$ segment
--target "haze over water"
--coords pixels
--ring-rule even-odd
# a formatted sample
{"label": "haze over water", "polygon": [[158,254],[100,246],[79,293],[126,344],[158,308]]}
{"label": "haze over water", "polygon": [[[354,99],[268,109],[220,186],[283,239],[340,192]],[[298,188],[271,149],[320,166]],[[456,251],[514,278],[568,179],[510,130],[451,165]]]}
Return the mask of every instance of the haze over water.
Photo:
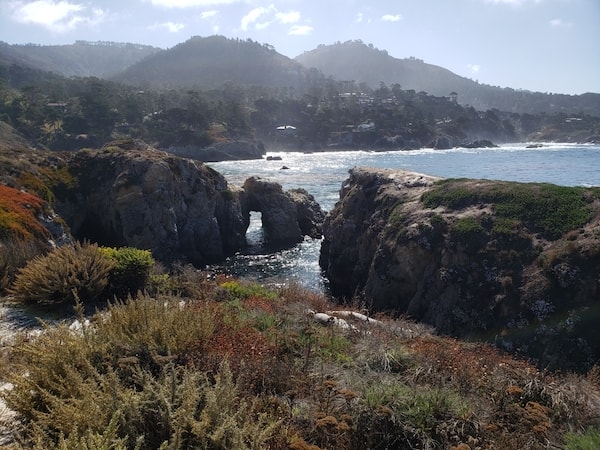
{"label": "haze over water", "polygon": [[[408,170],[448,178],[470,178],[528,182],[544,182],[568,186],[600,186],[600,145],[546,144],[543,148],[527,149],[525,144],[511,144],[492,149],[463,149],[439,150],[427,149],[386,152],[346,151],[308,153],[269,151],[267,156],[280,156],[282,160],[254,160],[211,163],[212,167],[224,175],[230,184],[240,186],[249,176],[256,176],[280,183],[284,189],[305,188],[326,211],[330,211],[339,198],[339,191],[350,169],[357,166]],[[251,215],[251,223],[247,235],[250,246],[246,252],[228,259],[219,269],[237,276],[245,276],[263,281],[289,282],[296,281],[313,290],[326,292],[326,283],[321,274],[318,262],[321,241],[317,239],[308,239],[293,248],[272,253],[263,245],[260,212]]]}

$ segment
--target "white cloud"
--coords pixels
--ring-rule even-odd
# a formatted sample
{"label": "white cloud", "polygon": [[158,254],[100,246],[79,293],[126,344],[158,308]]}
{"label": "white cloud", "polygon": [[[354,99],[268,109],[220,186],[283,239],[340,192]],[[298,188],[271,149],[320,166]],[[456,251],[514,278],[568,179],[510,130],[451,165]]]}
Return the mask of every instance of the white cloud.
{"label": "white cloud", "polygon": [[69,31],[81,24],[94,25],[100,23],[106,19],[107,13],[101,9],[90,9],[80,4],[74,3],[64,0],[59,1],[53,0],[37,0],[28,2],[19,1],[9,2],[9,8],[13,20],[21,23],[41,26],[58,33]]}
{"label": "white cloud", "polygon": [[557,18],[549,21],[549,23],[552,27],[557,28],[569,28],[573,25],[572,24],[563,20],[559,18]]}
{"label": "white cloud", "polygon": [[172,33],[175,33],[180,31],[185,28],[185,25],[181,23],[177,23],[169,21],[167,22],[161,23],[157,23],[149,27],[148,28],[148,29],[153,30],[165,29]]}
{"label": "white cloud", "polygon": [[361,12],[360,12],[356,14],[354,21],[354,23],[366,23],[370,24],[372,21],[372,19]]}
{"label": "white cloud", "polygon": [[468,64],[467,67],[472,75],[476,75],[480,73],[481,68],[479,64]]}
{"label": "white cloud", "polygon": [[308,35],[312,33],[313,29],[313,27],[308,25],[296,25],[298,24],[294,25],[289,29],[288,34],[293,35]]}
{"label": "white cloud", "polygon": [[[275,8],[272,4],[269,8],[262,7],[258,7],[253,9],[247,15],[242,18],[241,23],[241,29],[245,31],[254,23],[258,21],[260,17],[265,15],[271,10]],[[262,28],[265,28],[264,23]]]}
{"label": "white cloud", "polygon": [[[301,20],[301,13],[298,11],[292,10],[285,12],[278,11],[274,4],[267,7],[257,7],[248,12],[241,20],[240,29],[246,31],[251,28],[258,30],[263,30],[275,23],[286,25],[291,24],[295,24]],[[302,27],[295,25],[289,30],[294,30],[294,34],[306,34],[306,30]]]}
{"label": "white cloud", "polygon": [[207,19],[215,16],[219,13],[218,12],[217,10],[207,10],[209,11],[204,11],[200,14],[200,18],[203,19]]}
{"label": "white cloud", "polygon": [[403,16],[400,14],[393,15],[389,14],[387,14],[381,17],[382,22],[383,21],[392,22],[397,22],[403,19]]}
{"label": "white cloud", "polygon": [[170,21],[163,24],[165,28],[167,28],[170,32],[174,33],[179,31],[186,27],[184,25],[180,23],[175,23]]}
{"label": "white cloud", "polygon": [[241,0],[142,0],[147,2],[148,1],[154,6],[169,8],[182,8],[203,7],[207,7],[219,5],[226,5],[238,2]]}
{"label": "white cloud", "polygon": [[259,31],[265,29],[269,27],[272,23],[271,21],[266,21],[264,22],[256,23],[255,25],[255,29]]}
{"label": "white cloud", "polygon": [[279,22],[283,24],[288,24],[295,23],[299,21],[301,17],[301,13],[298,11],[288,11],[287,13],[279,12],[276,13],[276,17]]}

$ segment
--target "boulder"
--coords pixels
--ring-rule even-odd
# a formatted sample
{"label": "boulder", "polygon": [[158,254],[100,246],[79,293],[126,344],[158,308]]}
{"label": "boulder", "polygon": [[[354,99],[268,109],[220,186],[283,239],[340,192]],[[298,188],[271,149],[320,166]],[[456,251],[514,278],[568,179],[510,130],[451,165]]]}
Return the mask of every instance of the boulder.
{"label": "boulder", "polygon": [[489,140],[485,139],[480,139],[482,140],[477,140],[463,143],[462,142],[461,147],[470,149],[485,148],[495,148],[499,147]]}
{"label": "boulder", "polygon": [[434,326],[439,332],[465,338],[483,338],[493,340],[503,348],[523,353],[536,359],[542,366],[570,370],[585,370],[599,360],[600,342],[596,337],[593,311],[598,311],[600,294],[600,199],[593,189],[559,187],[541,183],[518,183],[481,180],[444,180],[426,175],[396,170],[356,168],[342,187],[339,200],[324,222],[320,262],[334,294],[344,298],[355,297],[375,310],[403,314]]}

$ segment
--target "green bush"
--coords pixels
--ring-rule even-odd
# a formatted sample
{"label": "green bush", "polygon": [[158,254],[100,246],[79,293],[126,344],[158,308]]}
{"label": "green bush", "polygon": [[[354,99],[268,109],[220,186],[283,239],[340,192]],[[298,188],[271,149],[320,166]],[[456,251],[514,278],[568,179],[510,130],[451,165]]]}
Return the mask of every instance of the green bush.
{"label": "green bush", "polygon": [[470,217],[464,217],[459,219],[450,226],[450,234],[453,239],[464,244],[479,245],[482,243],[485,236],[485,230],[476,218]]}
{"label": "green bush", "polygon": [[436,183],[434,188],[424,194],[421,200],[427,208],[436,208],[439,206],[444,206],[453,209],[457,209],[465,207],[475,203],[479,199],[478,194],[474,189],[463,186],[463,182],[467,182],[467,179],[446,179]]}
{"label": "green bush", "polygon": [[596,429],[590,428],[584,434],[568,433],[565,437],[565,450],[592,450],[600,448],[600,431]]}
{"label": "green bush", "polygon": [[150,272],[155,262],[150,251],[129,247],[114,248],[112,247],[101,247],[100,251],[114,263],[114,266],[110,273],[108,290],[111,295],[122,298],[144,289],[150,278]]}
{"label": "green bush", "polygon": [[452,209],[459,209],[480,204],[490,204],[497,216],[518,224],[523,224],[533,231],[542,233],[548,239],[558,239],[566,232],[583,226],[591,217],[591,210],[589,206],[592,197],[596,195],[594,190],[578,187],[568,187],[542,183],[489,182],[479,181],[473,185],[473,180],[459,179],[447,179],[436,183],[434,187],[422,196],[422,201],[427,208],[435,208],[442,206]]}
{"label": "green bush", "polygon": [[254,283],[247,283],[236,281],[227,281],[221,284],[220,286],[226,290],[232,300],[243,300],[252,297],[260,297],[271,300],[277,299],[277,293],[269,290],[260,284]]}
{"label": "green bush", "polygon": [[109,274],[114,267],[114,262],[102,253],[95,244],[83,243],[74,244],[57,248],[45,256],[39,256],[30,261],[27,265],[19,270],[9,291],[17,301],[35,304],[47,304],[74,303],[78,299],[85,303],[95,300],[107,286],[109,278]]}

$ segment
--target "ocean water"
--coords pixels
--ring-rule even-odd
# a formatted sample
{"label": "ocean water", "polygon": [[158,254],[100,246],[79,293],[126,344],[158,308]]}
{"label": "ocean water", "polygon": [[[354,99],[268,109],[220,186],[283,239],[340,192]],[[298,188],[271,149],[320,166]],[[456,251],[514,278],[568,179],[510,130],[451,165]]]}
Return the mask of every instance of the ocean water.
{"label": "ocean water", "polygon": [[[351,168],[359,166],[408,170],[443,177],[459,177],[528,182],[545,182],[568,186],[600,186],[600,145],[560,144],[544,144],[542,148],[526,149],[527,143],[505,145],[491,149],[461,149],[439,150],[427,149],[388,152],[344,151],[308,153],[269,151],[266,156],[280,156],[281,160],[255,160],[212,163],[209,165],[224,175],[230,184],[240,186],[249,176],[256,176],[280,183],[284,189],[303,188],[313,195],[325,211],[331,210],[339,198],[339,191]],[[295,281],[310,289],[320,292],[327,292],[327,280],[322,276],[318,263],[321,240],[308,238],[293,248],[275,251],[270,250],[263,244],[260,213],[253,213],[247,234],[248,250],[227,259],[223,264],[212,268],[223,272],[264,282],[283,283]]]}

